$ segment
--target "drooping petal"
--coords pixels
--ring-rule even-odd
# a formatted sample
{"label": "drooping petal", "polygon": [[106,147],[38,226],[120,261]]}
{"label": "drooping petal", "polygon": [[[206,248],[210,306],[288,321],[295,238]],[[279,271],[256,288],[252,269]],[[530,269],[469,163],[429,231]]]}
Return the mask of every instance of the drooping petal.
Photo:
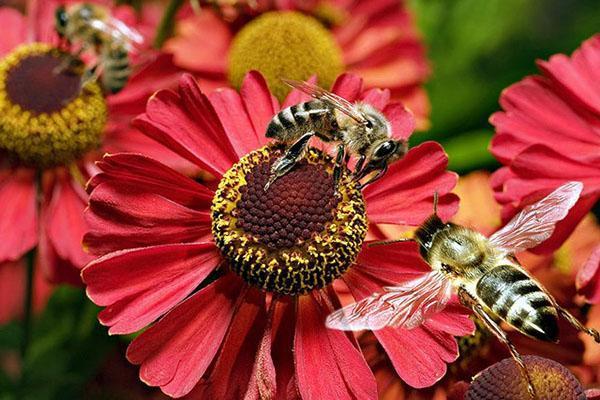
{"label": "drooping petal", "polygon": [[600,270],[600,244],[593,251],[586,263],[582,266],[578,272],[576,280],[576,284],[579,293],[585,296],[587,301],[593,304],[596,304],[600,302],[600,277],[598,273]]}
{"label": "drooping petal", "polygon": [[313,295],[298,297],[298,309],[295,342],[295,352],[296,378],[299,391],[303,399],[377,399],[377,393],[376,382],[367,364],[359,350],[354,347],[344,332],[327,329],[324,324],[324,320],[327,314],[333,310],[317,300]]}
{"label": "drooping petal", "polygon": [[7,7],[0,7],[0,22],[1,26],[10,27],[10,29],[6,29],[0,42],[0,57],[3,57],[14,48],[20,44],[26,42],[27,30],[27,25],[26,18],[19,12],[13,8]]}
{"label": "drooping petal", "polygon": [[38,219],[36,207],[36,197],[37,191],[34,176],[34,171],[21,169],[19,170],[0,170],[0,231],[2,235],[0,242],[0,262],[17,260],[37,244]]}
{"label": "drooping petal", "polygon": [[148,101],[146,113],[136,118],[133,123],[143,132],[179,154],[193,163],[219,177],[234,163],[239,159],[213,107],[192,76],[184,75],[181,80],[178,91],[163,90],[158,92]]}
{"label": "drooping petal", "polygon": [[276,303],[272,303],[270,306],[271,309],[268,321],[261,340],[259,344],[253,369],[244,400],[254,400],[271,399],[275,398],[277,390],[276,371],[272,356],[272,320]]}
{"label": "drooping petal", "polygon": [[214,368],[211,369],[210,376],[199,383],[189,395],[190,399],[203,398],[217,400],[242,399],[249,388],[252,371],[256,357],[256,353],[265,330],[267,316],[265,306],[265,294],[256,289],[249,288],[243,302],[236,311],[229,330],[224,340]]}
{"label": "drooping petal", "polygon": [[218,251],[212,243],[194,243],[192,244],[174,244],[126,250],[109,254],[91,262],[82,272],[82,278],[87,286],[87,294],[96,304],[107,307],[101,312],[99,319],[102,323],[111,327],[109,333],[129,333],[137,331],[150,323],[175,306],[197,287],[219,263],[221,259]]}
{"label": "drooping petal", "polygon": [[43,228],[50,243],[59,258],[68,261],[76,268],[80,269],[91,260],[91,256],[84,252],[82,246],[83,237],[89,226],[84,219],[84,211],[87,201],[87,195],[82,187],[77,187],[75,182],[67,175],[60,175],[55,179],[50,198],[45,201],[42,210],[43,220]]}
{"label": "drooping petal", "polygon": [[458,205],[458,200],[456,196],[449,193],[455,186],[458,178],[456,174],[446,171],[448,159],[445,153],[439,144],[432,142],[426,142],[410,150],[404,158],[395,162],[381,179],[364,190],[368,216],[370,223],[387,223],[401,225],[420,225],[433,211],[433,197],[435,192],[439,194],[438,213],[442,219],[447,219],[456,212]]}
{"label": "drooping petal", "polygon": [[358,100],[361,93],[362,87],[362,79],[358,75],[350,74],[345,73],[339,76],[334,83],[331,90],[334,93],[342,97],[351,102],[354,102]]}
{"label": "drooping petal", "polygon": [[392,103],[383,108],[383,113],[388,119],[391,125],[393,137],[399,139],[408,139],[414,131],[416,127],[416,122],[414,117],[410,111],[401,103]]}
{"label": "drooping petal", "polygon": [[232,274],[227,274],[181,303],[163,318],[135,339],[128,348],[127,357],[132,363],[141,365],[139,378],[151,386],[160,386],[164,393],[176,398],[184,396],[192,390],[206,371],[219,349],[235,312],[237,301],[243,288],[243,282]]}

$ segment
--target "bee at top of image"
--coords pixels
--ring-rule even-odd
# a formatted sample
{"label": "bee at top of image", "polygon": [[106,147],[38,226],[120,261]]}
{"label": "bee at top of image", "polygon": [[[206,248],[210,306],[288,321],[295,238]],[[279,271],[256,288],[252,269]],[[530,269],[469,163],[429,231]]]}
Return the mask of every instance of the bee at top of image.
{"label": "bee at top of image", "polygon": [[[391,125],[382,113],[369,104],[360,102],[352,103],[341,97],[308,82],[282,79],[289,85],[311,96],[312,100],[293,105],[284,109],[274,116],[267,127],[266,136],[283,143],[287,146],[283,155],[272,164],[270,178],[265,187],[266,191],[280,177],[289,172],[303,157],[308,147],[309,141],[315,136],[324,142],[336,144],[337,148],[333,177],[336,188],[343,169],[347,167],[351,154],[358,157],[353,174],[354,180],[359,181],[371,174],[368,180],[361,185],[363,188],[382,177],[386,172],[390,164],[404,157],[408,150],[407,140],[393,138]],[[411,113],[405,109],[406,117],[413,131],[415,124],[415,120]]]}
{"label": "bee at top of image", "polygon": [[417,279],[405,282],[397,286],[383,288],[383,292],[374,294],[358,302],[339,309],[328,316],[326,325],[333,329],[357,331],[365,329],[376,330],[388,327],[411,329],[421,325],[444,308],[456,289],[462,304],[469,308],[500,341],[505,344],[525,377],[531,397],[535,398],[535,390],[523,360],[497,321],[502,320],[521,333],[542,341],[558,342],[558,315],[562,316],[579,331],[591,336],[600,344],[600,334],[594,329],[587,328],[571,314],[559,305],[552,295],[521,266],[514,254],[537,246],[551,236],[557,223],[564,219],[579,197],[583,188],[581,182],[568,182],[537,202],[526,207],[502,228],[488,238],[475,230],[456,224],[443,222],[436,214],[437,195],[434,199],[434,212],[416,231],[413,239],[403,239],[372,243],[371,245],[386,245],[402,242],[417,242],[422,257],[432,269]]}
{"label": "bee at top of image", "polygon": [[[114,18],[106,7],[89,3],[77,3],[65,6],[59,6],[55,12],[55,29],[62,41],[66,51],[65,62],[59,67],[64,70],[71,70],[82,75],[82,89],[87,83],[99,80],[104,91],[113,94],[119,92],[126,84],[132,72],[129,55],[138,46],[142,45],[144,40],[141,34],[118,19]],[[80,58],[85,54],[92,55],[94,60],[92,65],[86,65]]]}

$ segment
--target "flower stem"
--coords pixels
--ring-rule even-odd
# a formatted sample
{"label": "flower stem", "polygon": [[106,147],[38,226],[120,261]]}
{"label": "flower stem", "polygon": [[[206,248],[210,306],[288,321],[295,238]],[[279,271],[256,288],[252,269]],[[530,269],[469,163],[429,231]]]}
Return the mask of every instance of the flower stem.
{"label": "flower stem", "polygon": [[20,350],[21,360],[24,362],[29,345],[31,335],[33,298],[34,267],[36,250],[34,249],[27,253],[26,258],[26,289],[24,305],[23,334]]}
{"label": "flower stem", "polygon": [[160,49],[166,40],[171,36],[173,32],[175,15],[184,2],[184,0],[171,0],[167,6],[165,10],[159,25],[157,31],[154,41],[154,48]]}

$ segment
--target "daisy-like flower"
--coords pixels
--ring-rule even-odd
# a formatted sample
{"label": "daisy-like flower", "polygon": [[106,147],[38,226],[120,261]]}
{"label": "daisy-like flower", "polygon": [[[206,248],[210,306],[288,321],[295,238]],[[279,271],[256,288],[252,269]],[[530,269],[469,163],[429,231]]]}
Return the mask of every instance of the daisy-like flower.
{"label": "daisy-like flower", "polygon": [[494,114],[490,120],[497,130],[491,144],[491,151],[504,166],[493,175],[492,181],[497,199],[503,206],[502,218],[506,220],[525,205],[549,193],[553,187],[570,180],[583,181],[584,189],[580,199],[565,219],[559,223],[552,237],[535,250],[542,252],[547,252],[557,249],[600,198],[600,85],[600,34],[586,41],[570,57],[560,54],[538,63],[543,75],[528,77],[506,89],[501,95],[500,103],[504,111]]}
{"label": "daisy-like flower", "polygon": [[[11,34],[0,37],[0,205],[0,230],[2,237],[0,244],[0,264],[21,259],[28,252],[38,245],[38,261],[50,281],[80,283],[79,269],[92,258],[82,250],[81,242],[86,225],[82,215],[87,202],[84,185],[88,177],[94,173],[93,160],[105,151],[129,149],[149,153],[175,165],[185,161],[128,126],[134,112],[139,112],[155,87],[148,84],[154,80],[164,84],[170,71],[153,68],[164,64],[164,56],[157,58],[133,76],[130,83],[117,95],[105,97],[97,83],[91,83],[82,91],[80,76],[67,71],[57,72],[64,59],[64,52],[59,46],[59,40],[54,28],[56,7],[63,2],[54,1],[38,2],[33,1],[27,17],[12,8],[0,8],[0,24],[10,28]],[[114,16],[129,24],[148,37],[154,18],[152,13],[147,12],[138,17],[129,6],[112,9]],[[153,55],[146,52],[133,57],[139,59]]]}
{"label": "daisy-like flower", "polygon": [[269,6],[260,1],[255,3],[255,12],[260,14],[248,22],[249,16],[231,21],[224,19],[220,13],[205,9],[178,22],[177,35],[166,43],[165,50],[173,53],[176,64],[193,72],[205,84],[220,86],[229,83],[239,89],[246,72],[256,69],[265,76],[271,90],[281,101],[290,90],[279,78],[304,80],[316,73],[321,87],[329,87],[342,71],[349,71],[362,77],[367,87],[385,87],[390,89],[393,97],[401,100],[416,115],[418,127],[426,128],[429,111],[429,104],[422,85],[430,73],[422,41],[404,1],[394,0],[353,0],[349,1],[327,0],[323,1],[275,1]]}
{"label": "daisy-like flower", "polygon": [[[176,398],[192,392],[197,398],[224,399],[239,398],[376,399],[376,383],[353,337],[341,331],[327,330],[324,317],[340,306],[334,283],[347,285],[358,299],[392,283],[410,279],[428,268],[412,244],[369,247],[364,243],[370,223],[418,224],[432,212],[433,192],[440,193],[440,212],[446,218],[456,211],[457,197],[448,193],[456,184],[456,175],[446,171],[447,158],[439,144],[428,142],[410,150],[403,159],[394,163],[385,176],[361,192],[346,169],[341,176],[338,197],[334,194],[331,157],[312,147],[297,167],[264,190],[272,162],[281,155],[282,148],[265,140],[266,125],[280,109],[260,73],[250,72],[238,92],[228,88],[205,94],[190,75],[183,76],[178,91],[160,91],[149,100],[146,113],[136,120],[141,130],[217,178],[217,187],[207,187],[147,157],[133,154],[108,155],[98,165],[101,172],[90,181],[90,203],[87,215],[91,228],[84,241],[89,250],[99,257],[81,272],[90,299],[105,308],[98,317],[111,334],[128,334],[149,327],[130,344],[126,355],[132,363],[141,365],[140,379]],[[446,363],[458,357],[454,336],[472,328],[466,315],[451,309],[413,331],[388,329],[375,332],[402,379],[417,388],[431,385],[445,374]],[[407,138],[413,130],[412,118],[400,103],[389,102],[388,90],[363,90],[360,78],[343,74],[331,90],[353,102],[361,98],[386,114],[396,138]],[[292,90],[281,108],[307,100],[307,96]]]}

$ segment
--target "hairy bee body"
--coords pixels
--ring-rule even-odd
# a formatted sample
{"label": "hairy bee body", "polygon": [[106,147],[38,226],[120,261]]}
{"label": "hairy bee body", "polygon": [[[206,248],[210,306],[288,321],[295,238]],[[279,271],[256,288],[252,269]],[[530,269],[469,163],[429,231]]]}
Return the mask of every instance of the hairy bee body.
{"label": "hairy bee body", "polygon": [[333,130],[336,125],[336,121],[334,111],[321,100],[316,99],[291,106],[282,110],[272,118],[267,128],[266,137],[275,139],[285,143],[290,143],[298,139],[303,135],[311,131],[315,132],[322,140],[327,141],[335,140],[336,131]]}
{"label": "hairy bee body", "polygon": [[445,224],[434,214],[416,231],[416,238],[420,245],[422,255],[433,268],[442,271],[457,288],[464,290],[484,306],[488,313],[497,317],[524,334],[540,340],[556,342],[558,338],[558,312],[547,293],[541,289],[540,285],[524,271],[514,256],[493,247],[485,236],[471,229],[450,223]]}
{"label": "hairy bee body", "polygon": [[108,9],[98,5],[87,3],[80,3],[65,7],[59,7],[56,12],[56,29],[59,35],[65,39],[71,44],[75,43],[82,47],[80,52],[89,49],[94,51],[99,60],[98,65],[92,69],[92,75],[98,66],[102,66],[101,83],[105,90],[114,93],[119,92],[125,85],[131,74],[129,55],[129,43],[124,36],[116,35],[116,31],[109,28],[110,24],[106,22],[111,18]]}

